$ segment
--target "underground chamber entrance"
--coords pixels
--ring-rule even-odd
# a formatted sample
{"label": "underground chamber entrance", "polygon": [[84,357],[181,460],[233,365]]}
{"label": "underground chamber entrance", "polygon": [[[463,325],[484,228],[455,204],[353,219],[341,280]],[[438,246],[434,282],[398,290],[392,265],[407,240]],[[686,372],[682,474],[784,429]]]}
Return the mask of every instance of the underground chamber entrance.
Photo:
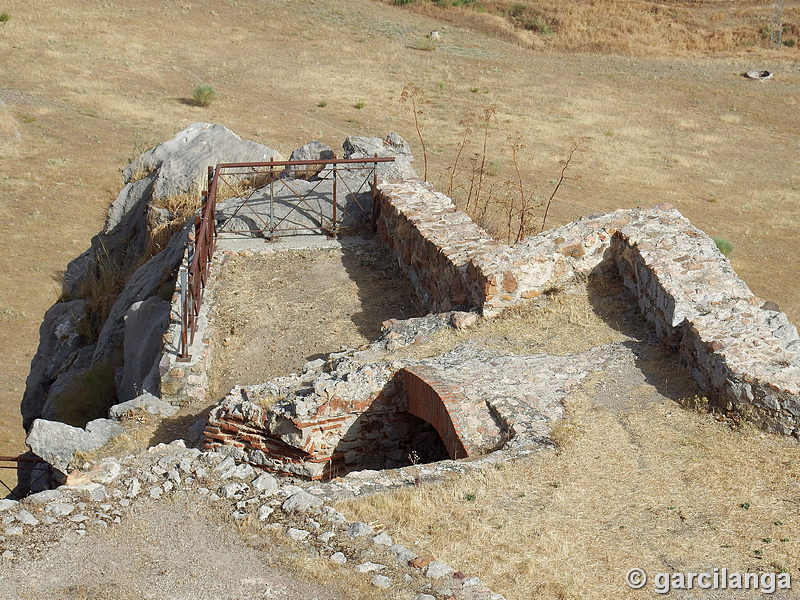
{"label": "underground chamber entrance", "polygon": [[[398,412],[390,417],[371,423],[369,417],[361,417],[342,439],[334,455],[339,457],[334,463],[331,475],[335,476],[354,471],[390,469],[436,462],[451,458],[439,434],[431,424],[407,412]],[[366,439],[356,448],[351,447],[356,441],[356,436]]]}

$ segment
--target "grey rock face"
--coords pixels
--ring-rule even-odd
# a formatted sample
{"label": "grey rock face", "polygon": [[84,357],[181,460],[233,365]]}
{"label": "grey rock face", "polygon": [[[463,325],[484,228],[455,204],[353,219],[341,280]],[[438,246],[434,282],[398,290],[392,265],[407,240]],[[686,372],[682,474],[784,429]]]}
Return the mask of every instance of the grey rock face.
{"label": "grey rock face", "polygon": [[117,398],[126,401],[145,393],[159,393],[160,381],[158,367],[161,352],[162,336],[169,324],[170,303],[156,296],[152,296],[145,300],[133,303],[123,318],[124,326],[124,364],[121,381],[117,387]]}
{"label": "grey rock face", "polygon": [[170,140],[161,144],[130,163],[124,172],[125,181],[129,182],[138,173],[149,173],[157,171],[153,187],[153,199],[159,199],[199,189],[207,173],[207,167],[224,162],[259,162],[282,159],[280,154],[274,150],[260,144],[244,140],[224,126],[207,123],[198,122],[190,125]]}
{"label": "grey rock face", "polygon": [[86,316],[86,304],[83,299],[54,304],[47,312],[39,330],[40,336],[39,346],[31,364],[31,370],[28,376],[22,402],[23,426],[28,430],[33,420],[40,416],[47,395],[55,379],[69,367],[74,359],[81,343],[78,327]]}
{"label": "grey rock face", "polygon": [[162,285],[173,276],[182,259],[188,232],[188,225],[173,236],[165,249],[150,259],[133,273],[114,303],[108,317],[99,334],[93,357],[94,362],[106,362],[123,342],[124,334],[124,318],[130,308],[134,303],[145,300],[157,294]]}
{"label": "grey rock face", "polygon": [[[318,141],[314,140],[294,150],[291,154],[289,160],[294,161],[321,160],[334,158],[335,154],[332,148]],[[311,178],[319,174],[320,168],[316,167],[290,166],[284,171],[285,175],[290,176],[306,178]]]}
{"label": "grey rock face", "polygon": [[153,415],[168,417],[172,416],[177,413],[178,407],[163,401],[149,393],[145,393],[131,400],[112,406],[109,412],[109,417],[113,419],[120,420],[129,412],[135,410],[140,410]]}
{"label": "grey rock face", "polygon": [[383,163],[378,166],[378,177],[391,180],[416,178],[417,174],[411,165],[414,159],[409,146],[397,133],[392,132],[384,139],[360,136],[348,136],[343,144],[344,158],[395,157],[395,161],[391,163]]}
{"label": "grey rock face", "polygon": [[115,422],[105,419],[97,419],[88,423],[85,430],[62,423],[37,419],[32,426],[26,442],[33,452],[62,472],[66,472],[75,453],[79,451],[86,452],[100,447],[113,437],[122,433],[123,429]]}

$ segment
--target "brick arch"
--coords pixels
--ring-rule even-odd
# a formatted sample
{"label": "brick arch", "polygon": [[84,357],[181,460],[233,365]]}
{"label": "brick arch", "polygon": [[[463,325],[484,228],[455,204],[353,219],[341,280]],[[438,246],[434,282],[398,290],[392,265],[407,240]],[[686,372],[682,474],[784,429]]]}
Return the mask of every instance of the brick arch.
{"label": "brick arch", "polygon": [[459,397],[452,388],[437,378],[435,370],[421,366],[403,368],[400,373],[408,402],[408,413],[431,424],[439,435],[451,459],[465,458],[469,456],[467,445],[462,436],[463,432],[457,416],[457,404]]}

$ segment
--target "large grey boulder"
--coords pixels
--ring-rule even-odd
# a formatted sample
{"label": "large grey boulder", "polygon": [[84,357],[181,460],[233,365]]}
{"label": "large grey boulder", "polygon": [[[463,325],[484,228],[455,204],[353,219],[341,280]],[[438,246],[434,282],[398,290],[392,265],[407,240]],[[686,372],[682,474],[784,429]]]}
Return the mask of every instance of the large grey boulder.
{"label": "large grey boulder", "polygon": [[393,163],[378,163],[378,177],[389,180],[417,178],[417,174],[411,165],[414,159],[410,147],[399,134],[392,132],[384,139],[360,136],[348,136],[343,143],[344,158],[396,157]]}
{"label": "large grey boulder", "polygon": [[39,329],[40,341],[37,351],[32,361],[21,406],[23,425],[27,431],[34,419],[39,417],[50,389],[56,378],[68,369],[74,360],[81,345],[80,326],[86,316],[86,301],[78,299],[55,304],[47,312]]}
{"label": "large grey boulder", "polygon": [[153,415],[167,417],[173,416],[178,412],[178,407],[159,399],[151,394],[145,393],[131,400],[112,406],[109,412],[109,417],[116,420],[120,420],[127,414],[132,411],[139,410]]}
{"label": "large grey boulder", "polygon": [[60,471],[66,473],[72,460],[77,452],[89,452],[100,447],[123,432],[123,428],[115,422],[107,419],[97,419],[88,423],[85,429],[70,426],[66,424],[42,419],[37,419],[33,424],[26,440],[27,444],[35,454]]}
{"label": "large grey boulder", "polygon": [[170,140],[161,144],[130,163],[124,171],[125,182],[130,182],[136,176],[157,171],[153,186],[152,199],[159,199],[201,189],[207,175],[207,168],[223,162],[259,162],[282,159],[277,151],[257,143],[244,140],[224,126],[199,122],[190,125]]}
{"label": "large grey boulder", "polygon": [[[289,159],[291,161],[303,161],[333,159],[336,155],[331,147],[319,141],[315,140],[303,145],[292,152]],[[289,166],[284,172],[284,176],[290,176],[309,179],[318,175],[321,169],[320,167]],[[322,176],[325,177],[325,172]]]}
{"label": "large grey boulder", "polygon": [[133,303],[123,318],[124,327],[123,348],[124,363],[121,380],[117,386],[117,398],[121,401],[128,401],[146,392],[157,394],[160,389],[160,381],[158,366],[161,354],[162,337],[169,324],[170,303],[156,296],[152,296],[146,300]]}

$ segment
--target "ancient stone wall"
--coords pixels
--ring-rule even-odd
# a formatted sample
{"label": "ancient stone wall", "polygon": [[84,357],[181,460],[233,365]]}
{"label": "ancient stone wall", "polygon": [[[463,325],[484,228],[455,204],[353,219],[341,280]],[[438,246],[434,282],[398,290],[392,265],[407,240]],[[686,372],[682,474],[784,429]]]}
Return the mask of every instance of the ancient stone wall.
{"label": "ancient stone wall", "polygon": [[418,295],[427,308],[433,312],[441,312],[475,305],[482,300],[474,280],[466,271],[470,260],[496,244],[489,235],[462,212],[457,211],[451,200],[423,182],[382,183],[376,203],[376,233],[395,254],[417,289]]}
{"label": "ancient stone wall", "polygon": [[420,296],[430,309],[455,305],[476,310],[489,317],[549,290],[565,288],[592,274],[612,268],[635,295],[644,317],[652,324],[658,336],[674,346],[710,400],[725,409],[734,411],[770,431],[800,436],[800,338],[785,314],[755,296],[737,275],[711,239],[670,206],[615,211],[604,215],[593,215],[510,246],[493,242],[445,197],[432,191],[427,183],[410,181],[379,185],[378,232],[410,274]]}

